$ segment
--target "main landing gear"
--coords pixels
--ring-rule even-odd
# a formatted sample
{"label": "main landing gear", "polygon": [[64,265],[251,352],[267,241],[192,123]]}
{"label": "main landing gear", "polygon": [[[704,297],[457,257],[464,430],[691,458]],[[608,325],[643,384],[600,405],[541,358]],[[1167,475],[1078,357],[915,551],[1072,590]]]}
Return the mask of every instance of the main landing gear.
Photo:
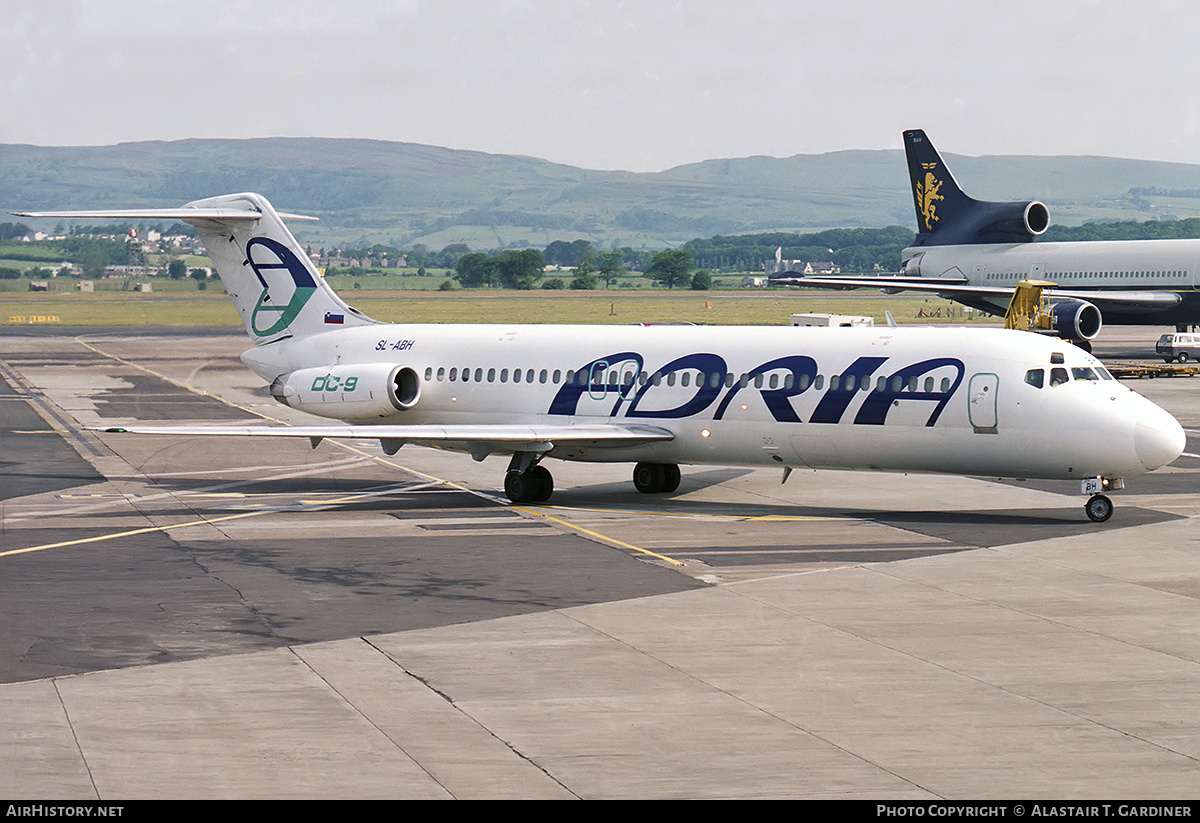
{"label": "main landing gear", "polygon": [[643,463],[636,464],[633,473],[633,482],[638,491],[644,493],[668,493],[676,491],[681,481],[681,473],[678,465],[672,464]]}
{"label": "main landing gear", "polygon": [[[537,462],[538,457],[531,454],[514,454],[504,480],[505,495],[514,503],[539,503],[548,501],[553,491],[553,479],[551,473]],[[681,473],[678,464],[637,463],[633,472],[634,485],[639,492],[651,494],[675,492],[680,485]]]}
{"label": "main landing gear", "polygon": [[539,465],[531,467],[525,471],[511,470],[507,472],[504,482],[505,495],[514,503],[544,502],[550,499],[553,489],[553,479],[551,473],[544,467]]}

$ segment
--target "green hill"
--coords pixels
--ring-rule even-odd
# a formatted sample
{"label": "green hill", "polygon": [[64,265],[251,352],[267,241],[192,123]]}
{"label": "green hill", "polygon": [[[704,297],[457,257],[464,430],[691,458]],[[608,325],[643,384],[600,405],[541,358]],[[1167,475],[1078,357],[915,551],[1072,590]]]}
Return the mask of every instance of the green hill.
{"label": "green hill", "polygon": [[[477,249],[528,245],[543,247],[553,240],[583,238],[604,246],[663,247],[701,237],[777,230],[803,232],[835,227],[915,226],[902,151],[849,151],[784,158],[754,157],[706,161],[651,174],[586,170],[526,157],[487,154],[396,142],[343,139],[273,138],[130,143],[101,147],[47,147],[0,144],[0,208],[21,210],[150,206],[166,207],[217,194],[250,190],[266,194],[279,208],[318,215],[321,223],[296,227],[301,239],[316,244],[424,244],[432,248],[463,241]],[[1053,221],[1070,225],[1098,219],[1148,220],[1156,216],[1200,217],[1200,166],[1092,157],[946,157],[956,177],[971,195],[986,199],[1040,199],[1049,204]]]}

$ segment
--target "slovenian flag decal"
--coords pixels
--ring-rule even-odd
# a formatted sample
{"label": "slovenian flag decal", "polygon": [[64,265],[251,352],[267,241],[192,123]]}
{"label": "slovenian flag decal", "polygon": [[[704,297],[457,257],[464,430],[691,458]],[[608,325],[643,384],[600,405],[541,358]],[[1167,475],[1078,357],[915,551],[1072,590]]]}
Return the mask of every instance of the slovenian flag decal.
{"label": "slovenian flag decal", "polygon": [[327,312],[324,316],[324,322],[327,324],[344,324],[344,315]]}

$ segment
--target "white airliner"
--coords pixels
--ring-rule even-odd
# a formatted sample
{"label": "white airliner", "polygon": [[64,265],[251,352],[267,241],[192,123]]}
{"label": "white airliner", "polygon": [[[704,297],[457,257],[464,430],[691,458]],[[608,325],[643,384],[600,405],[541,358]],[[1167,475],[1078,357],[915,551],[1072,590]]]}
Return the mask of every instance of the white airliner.
{"label": "white airliner", "polygon": [[554,485],[544,459],[635,463],[633,482],[641,492],[673,492],[680,484],[680,463],[778,467],[787,475],[794,468],[830,468],[1077,480],[1090,497],[1084,509],[1093,520],[1107,520],[1113,505],[1100,491],[1174,461],[1186,444],[1183,430],[1170,414],[1118,383],[1097,359],[1073,346],[1033,334],[996,329],[487,325],[381,324],[346,305],[322,279],[273,206],[257,193],[205,199],[171,210],[27,213],[26,217],[183,220],[195,225],[255,345],[241,360],[270,384],[273,397],[289,406],[350,425],[282,427],[128,426],[109,430],[151,434],[276,436],[377,439],[389,455],[406,443],[462,451],[480,461],[492,454],[511,455],[503,487],[513,502],[546,501]]}
{"label": "white airliner", "polygon": [[875,287],[890,291],[918,290],[930,292],[991,314],[1004,315],[1016,284],[1021,280],[1050,281],[1058,286],[1044,292],[1053,313],[1056,334],[1086,347],[1106,323],[1117,325],[1174,325],[1182,332],[1200,320],[1200,239],[1073,242],[1034,242],[1049,226],[1049,209],[1038,201],[1005,203],[978,201],[965,194],[922,130],[903,132],[919,231],[912,246],[903,251],[902,271],[895,275],[860,277],[804,276],[786,272],[771,277],[772,283],[837,288]]}

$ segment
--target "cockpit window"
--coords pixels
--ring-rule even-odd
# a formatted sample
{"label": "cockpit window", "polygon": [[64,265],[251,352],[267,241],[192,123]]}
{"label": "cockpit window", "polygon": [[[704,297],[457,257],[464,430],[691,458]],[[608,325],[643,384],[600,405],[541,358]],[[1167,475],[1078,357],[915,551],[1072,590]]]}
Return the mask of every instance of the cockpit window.
{"label": "cockpit window", "polygon": [[1059,352],[1055,352],[1051,354],[1051,364],[1062,364],[1065,362],[1063,353]]}
{"label": "cockpit window", "polygon": [[1081,367],[1074,367],[1071,369],[1074,380],[1087,380],[1096,381],[1099,379],[1095,372],[1091,368]]}
{"label": "cockpit window", "polygon": [[1111,373],[1107,369],[1103,367],[1098,367],[1097,370],[1103,380],[1113,380],[1115,379]]}
{"label": "cockpit window", "polygon": [[1026,372],[1025,379],[1026,383],[1039,389],[1043,387],[1045,374],[1044,369],[1032,369]]}
{"label": "cockpit window", "polygon": [[1052,387],[1060,385],[1069,382],[1069,377],[1066,369],[1060,367],[1051,369],[1049,385]]}

